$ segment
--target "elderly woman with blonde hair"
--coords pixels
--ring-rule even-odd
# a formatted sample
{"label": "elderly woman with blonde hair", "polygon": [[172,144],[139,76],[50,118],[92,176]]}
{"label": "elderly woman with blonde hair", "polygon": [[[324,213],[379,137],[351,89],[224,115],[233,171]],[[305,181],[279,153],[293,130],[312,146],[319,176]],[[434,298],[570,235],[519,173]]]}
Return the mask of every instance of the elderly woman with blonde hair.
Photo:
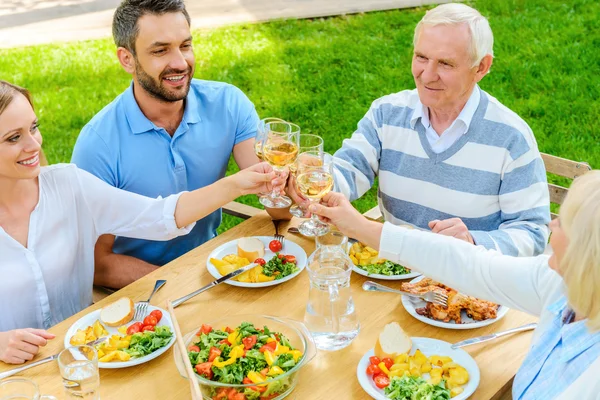
{"label": "elderly woman with blonde hair", "polygon": [[42,136],[29,91],[0,80],[0,277],[0,360],[9,363],[21,363],[32,358],[54,336],[45,330],[91,304],[94,273],[94,246],[99,236],[106,233],[151,240],[167,240],[189,232],[194,223],[240,195],[269,191],[273,185],[283,185],[285,180],[276,177],[270,166],[265,163],[255,165],[197,190],[154,199],[117,189],[71,164],[60,164],[40,168]]}
{"label": "elderly woman with blonde hair", "polygon": [[343,195],[331,192],[323,200],[323,205],[313,205],[311,211],[330,221],[346,234],[379,249],[381,257],[406,265],[463,293],[505,305],[540,317],[530,350],[513,383],[513,399],[573,400],[599,399],[600,387],[598,372],[600,365],[600,171],[592,171],[575,180],[560,210],[560,217],[550,223],[553,254],[519,258],[503,255],[496,251],[470,245],[454,238],[423,231],[406,229],[387,222],[382,224],[368,220],[358,213]]}

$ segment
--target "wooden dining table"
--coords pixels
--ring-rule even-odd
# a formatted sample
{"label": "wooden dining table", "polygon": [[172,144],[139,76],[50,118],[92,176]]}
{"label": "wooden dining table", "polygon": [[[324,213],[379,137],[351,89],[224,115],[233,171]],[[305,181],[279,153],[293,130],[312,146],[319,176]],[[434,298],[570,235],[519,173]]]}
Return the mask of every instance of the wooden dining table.
{"label": "wooden dining table", "polygon": [[[511,309],[504,318],[493,324],[478,329],[454,330],[435,327],[413,318],[402,306],[400,296],[395,294],[366,292],[360,287],[369,278],[353,273],[351,277],[351,288],[360,324],[360,333],[350,346],[338,351],[320,351],[315,358],[300,371],[298,385],[288,398],[302,400],[369,399],[357,381],[357,365],[364,354],[374,347],[378,335],[386,324],[395,321],[412,337],[425,337],[439,339],[452,343],[534,322],[536,317]],[[207,257],[218,246],[241,237],[274,235],[274,227],[268,214],[261,212],[213,239],[51,328],[55,336],[33,361],[61,351],[65,335],[70,326],[87,313],[101,308],[123,296],[139,301],[147,299],[157,279],[165,279],[168,283],[152,298],[152,304],[166,309],[166,301],[176,299],[215,280],[206,270]],[[202,324],[228,315],[257,314],[280,316],[302,321],[309,292],[308,274],[304,271],[295,278],[279,285],[262,288],[245,288],[222,284],[189,300],[174,310],[183,333],[194,331]],[[100,396],[101,400],[120,399],[187,399],[191,397],[189,384],[179,373],[175,365],[173,347],[158,358],[137,366],[119,369],[100,369]],[[464,348],[478,363],[481,374],[479,386],[471,398],[477,400],[508,398],[514,376],[528,351],[531,339],[531,332],[513,335]],[[30,369],[19,374],[37,381],[43,394],[51,394],[62,400],[65,396],[57,362],[53,361]],[[285,232],[286,240],[296,242],[310,255],[315,248],[314,240]],[[294,219],[280,226],[280,233],[287,231],[287,227],[299,225],[300,220]],[[401,281],[386,281],[385,284],[399,289]],[[0,372],[16,367],[0,363]]]}

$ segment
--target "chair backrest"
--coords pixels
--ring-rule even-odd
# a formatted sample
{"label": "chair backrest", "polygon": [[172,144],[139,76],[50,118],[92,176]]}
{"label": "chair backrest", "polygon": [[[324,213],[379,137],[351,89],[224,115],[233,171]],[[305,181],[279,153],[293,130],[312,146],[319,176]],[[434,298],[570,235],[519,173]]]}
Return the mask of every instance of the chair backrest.
{"label": "chair backrest", "polygon": [[[570,179],[574,179],[584,174],[592,169],[588,163],[584,162],[579,162],[543,153],[540,153],[546,169],[546,172],[558,176]],[[550,202],[558,205],[562,204],[569,190],[565,187],[549,183],[548,185],[550,198]],[[556,218],[558,215],[552,212],[551,215],[552,219]]]}

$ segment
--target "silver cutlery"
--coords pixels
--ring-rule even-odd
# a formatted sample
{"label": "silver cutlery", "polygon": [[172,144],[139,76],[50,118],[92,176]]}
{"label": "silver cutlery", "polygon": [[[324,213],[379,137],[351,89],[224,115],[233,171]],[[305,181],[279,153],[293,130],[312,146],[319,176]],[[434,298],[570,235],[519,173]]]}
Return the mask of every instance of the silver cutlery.
{"label": "silver cutlery", "polygon": [[372,281],[365,281],[362,286],[363,290],[368,291],[375,291],[384,292],[395,293],[403,295],[414,298],[418,298],[447,308],[448,296],[444,294],[433,291],[418,294],[397,290],[377,283]]}
{"label": "silver cutlery", "polygon": [[273,224],[274,224],[275,232],[274,239],[279,241],[282,245],[283,248],[285,237],[279,234],[278,228],[281,221],[282,220],[272,220]]}
{"label": "silver cutlery", "polygon": [[133,319],[135,320],[139,320],[143,319],[147,311],[148,305],[150,301],[153,296],[160,288],[166,284],[167,280],[157,280],[154,289],[148,299],[149,300],[138,302],[135,307],[135,311]]}
{"label": "silver cutlery", "polygon": [[467,346],[484,342],[488,341],[510,334],[518,332],[532,330],[537,327],[537,323],[532,323],[496,333],[473,338],[462,341],[456,343],[451,346],[452,349],[457,349],[461,347]]}
{"label": "silver cutlery", "polygon": [[184,302],[201,293],[237,276],[258,266],[256,263],[252,263],[245,266],[217,279],[205,286],[187,295],[173,301],[173,307],[177,307]]}
{"label": "silver cutlery", "polygon": [[[55,360],[59,356],[60,352],[55,354],[39,360],[30,364],[27,364],[17,368],[7,371],[0,373],[0,380],[6,378],[33,367]],[[89,342],[85,344],[89,346],[94,346],[99,344],[107,340],[109,336],[105,336],[94,341]]]}

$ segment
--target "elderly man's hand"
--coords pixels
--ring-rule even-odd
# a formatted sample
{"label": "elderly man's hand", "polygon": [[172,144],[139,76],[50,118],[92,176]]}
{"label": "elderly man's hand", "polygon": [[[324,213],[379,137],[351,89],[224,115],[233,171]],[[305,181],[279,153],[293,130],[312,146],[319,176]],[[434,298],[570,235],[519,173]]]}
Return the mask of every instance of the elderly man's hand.
{"label": "elderly man's hand", "polygon": [[433,233],[438,233],[443,235],[450,236],[463,240],[472,244],[475,244],[473,238],[469,232],[468,228],[460,218],[452,218],[444,220],[433,220],[428,223],[429,228],[431,229]]}

